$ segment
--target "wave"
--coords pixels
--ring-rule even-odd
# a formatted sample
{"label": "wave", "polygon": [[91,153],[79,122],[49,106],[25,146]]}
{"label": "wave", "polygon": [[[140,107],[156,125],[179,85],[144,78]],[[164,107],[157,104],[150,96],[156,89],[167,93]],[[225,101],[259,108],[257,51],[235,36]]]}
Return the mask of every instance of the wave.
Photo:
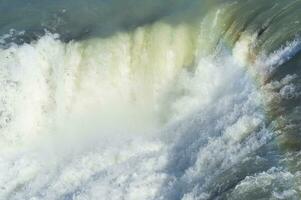
{"label": "wave", "polygon": [[301,93],[300,70],[300,40],[299,35],[300,1],[199,1],[142,1],[135,0],[117,1],[49,1],[42,2],[13,0],[0,2],[0,9],[4,17],[0,22],[0,132],[0,199],[162,199],[170,200],[221,199],[299,199],[301,195],[300,150],[300,98]]}

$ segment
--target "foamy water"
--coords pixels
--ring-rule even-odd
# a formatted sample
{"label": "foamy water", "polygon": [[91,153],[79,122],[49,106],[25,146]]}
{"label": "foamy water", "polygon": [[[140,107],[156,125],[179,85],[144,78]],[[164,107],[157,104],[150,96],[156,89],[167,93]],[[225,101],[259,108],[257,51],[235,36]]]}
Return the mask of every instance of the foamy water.
{"label": "foamy water", "polygon": [[[275,72],[300,52],[300,41],[296,37],[271,53],[256,50],[257,36],[243,32],[232,48],[226,43],[219,41],[219,33],[227,19],[223,17],[229,7],[212,10],[196,27],[180,23],[176,25],[161,21],[135,28],[129,31],[121,31],[106,37],[92,37],[82,40],[62,41],[61,35],[48,32],[29,43],[3,45],[0,52],[0,199],[23,200],[83,199],[126,200],[166,199],[170,200],[231,199],[299,199],[301,191],[300,153],[296,151],[286,151],[281,147],[284,133],[288,125],[283,122],[287,112],[275,110],[282,100],[296,98],[301,94],[295,82],[299,74],[289,73],[280,80],[270,80]],[[26,34],[12,31],[0,39],[0,46],[10,37],[18,37]]]}

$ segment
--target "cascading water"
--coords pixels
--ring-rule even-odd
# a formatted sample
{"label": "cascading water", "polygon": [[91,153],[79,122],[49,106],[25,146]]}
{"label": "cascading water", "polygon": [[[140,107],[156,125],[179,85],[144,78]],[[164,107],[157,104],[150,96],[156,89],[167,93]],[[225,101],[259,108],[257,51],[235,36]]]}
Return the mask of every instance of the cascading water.
{"label": "cascading water", "polygon": [[99,200],[175,200],[228,199],[232,200],[279,199],[297,200],[301,198],[301,101],[300,62],[301,0],[238,0],[192,0],[188,2],[183,0],[64,0],[42,1],[0,0],[0,190],[0,200]]}

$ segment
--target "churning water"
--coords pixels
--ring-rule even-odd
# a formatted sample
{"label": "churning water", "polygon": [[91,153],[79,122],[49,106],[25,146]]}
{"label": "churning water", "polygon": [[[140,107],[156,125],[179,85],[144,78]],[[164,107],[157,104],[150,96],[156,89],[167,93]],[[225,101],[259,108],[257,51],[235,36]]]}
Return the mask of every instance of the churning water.
{"label": "churning water", "polygon": [[201,200],[218,199],[240,200],[271,199],[299,200],[301,196],[301,42],[301,0],[189,0],[0,0],[0,200]]}

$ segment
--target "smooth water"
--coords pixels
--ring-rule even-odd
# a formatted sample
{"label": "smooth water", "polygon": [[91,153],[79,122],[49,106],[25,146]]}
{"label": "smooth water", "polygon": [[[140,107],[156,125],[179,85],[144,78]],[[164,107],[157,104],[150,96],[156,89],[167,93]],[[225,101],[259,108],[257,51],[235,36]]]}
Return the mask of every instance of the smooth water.
{"label": "smooth water", "polygon": [[222,199],[237,200],[272,199],[299,200],[301,196],[301,45],[301,1],[297,0],[227,0],[86,0],[0,0],[0,199],[7,200],[161,200],[197,200]]}

